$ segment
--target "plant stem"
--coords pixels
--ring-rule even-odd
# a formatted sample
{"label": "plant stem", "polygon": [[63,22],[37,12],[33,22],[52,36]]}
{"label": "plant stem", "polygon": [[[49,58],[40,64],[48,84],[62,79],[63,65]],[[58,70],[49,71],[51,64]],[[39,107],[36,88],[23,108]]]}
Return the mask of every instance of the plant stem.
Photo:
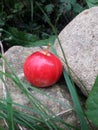
{"label": "plant stem", "polygon": [[49,51],[51,45],[49,44],[51,43],[49,43],[46,49],[45,54],[47,55]]}
{"label": "plant stem", "polygon": [[33,0],[30,0],[31,8],[31,20],[33,23]]}

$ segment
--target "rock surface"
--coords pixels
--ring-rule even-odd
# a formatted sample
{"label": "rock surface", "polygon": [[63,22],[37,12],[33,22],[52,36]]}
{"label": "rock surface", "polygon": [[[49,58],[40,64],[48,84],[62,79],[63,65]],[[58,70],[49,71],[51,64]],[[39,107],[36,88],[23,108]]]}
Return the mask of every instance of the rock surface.
{"label": "rock surface", "polygon": [[[75,127],[78,124],[76,115],[75,114],[72,110],[70,106],[72,106],[72,101],[69,93],[65,84],[60,84],[58,83],[47,89],[40,89],[44,92],[49,96],[55,97],[53,98],[57,100],[56,102],[52,99],[49,98],[42,94],[40,94],[34,91],[29,90],[32,95],[34,96],[43,103],[43,104],[57,115],[62,116],[63,114],[63,119],[67,122],[74,125]],[[8,62],[11,66],[11,70],[6,66],[5,68],[7,72],[13,73],[10,71],[13,70],[14,70],[18,76],[21,80],[27,82],[25,79],[23,72],[23,64],[26,58],[33,52],[40,49],[41,48],[27,48],[19,46],[15,46],[11,48],[5,53],[5,56]],[[19,104],[27,105],[27,107],[30,103],[26,97],[23,93],[13,82],[13,81],[7,78],[6,79],[7,87],[8,87],[10,94],[14,102],[21,103]],[[0,89],[2,89],[2,86],[0,86]],[[64,104],[65,106],[61,105]],[[0,93],[2,93],[1,91]]]}
{"label": "rock surface", "polygon": [[[84,11],[77,16],[63,29],[59,35],[59,39],[65,54],[69,65],[73,72],[72,73],[72,77],[75,82],[81,89],[85,95],[88,95],[89,91],[90,92],[94,83],[95,79],[98,74],[98,7],[94,7]],[[55,43],[55,47],[59,56],[64,60],[59,44],[59,43],[56,39]],[[78,79],[77,79],[75,75],[79,76],[78,77],[82,82],[85,86],[88,92],[88,93],[85,90],[83,86]],[[67,68],[65,62],[64,64],[65,68]]]}

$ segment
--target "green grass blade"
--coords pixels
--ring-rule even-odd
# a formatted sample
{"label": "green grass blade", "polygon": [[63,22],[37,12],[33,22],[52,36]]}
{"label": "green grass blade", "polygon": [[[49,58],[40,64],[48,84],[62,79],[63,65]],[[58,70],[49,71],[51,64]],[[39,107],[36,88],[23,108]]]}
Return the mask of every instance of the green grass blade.
{"label": "green grass blade", "polygon": [[85,118],[85,115],[82,109],[79,101],[78,96],[76,92],[75,88],[72,83],[70,79],[65,70],[63,71],[64,77],[65,79],[69,90],[73,101],[75,110],[80,120],[81,129],[84,130],[88,130],[88,126]]}
{"label": "green grass blade", "polygon": [[7,91],[6,98],[7,109],[8,117],[8,122],[9,130],[14,130],[14,125],[13,112],[12,102],[10,96],[8,92]]}
{"label": "green grass blade", "polygon": [[12,100],[9,93],[6,82],[5,81],[2,76],[1,78],[4,84],[5,88],[5,101],[7,102],[5,102],[7,106],[7,112],[8,118],[7,116],[8,120],[7,122],[9,127],[8,130],[14,130],[14,124],[13,111]]}
{"label": "green grass blade", "polygon": [[[45,125],[47,127],[45,124],[44,120],[43,120],[32,115],[27,114],[20,111],[14,109],[13,111],[14,115],[14,122],[21,125],[21,126],[25,126],[27,128],[31,128],[32,130],[35,129],[33,130],[38,130],[39,127],[40,129],[39,130],[43,128],[43,129],[44,130],[47,130],[45,129],[44,129]],[[1,114],[3,118],[4,117],[7,121],[7,116],[8,118],[7,113],[7,105],[6,105],[1,102],[0,103],[0,110],[3,110],[5,113],[5,115],[1,113],[0,112],[0,116]],[[67,128],[69,130],[72,128],[74,129],[72,130],[79,130],[73,126],[70,125],[66,123],[66,126],[68,126],[63,128]],[[55,120],[56,122],[56,123],[60,121],[62,122],[62,126],[64,124],[63,120],[59,120],[55,118],[53,119],[49,119],[55,124]],[[63,129],[59,126],[55,125],[55,129],[53,127],[53,130],[63,130],[65,129]],[[43,125],[44,127],[42,127]],[[47,121],[48,123],[48,120]]]}
{"label": "green grass blade", "polygon": [[34,0],[30,0],[31,10],[31,20],[33,23],[33,15],[34,11],[33,4],[34,6],[33,1]]}
{"label": "green grass blade", "polygon": [[43,14],[44,15],[47,22],[50,26],[52,29],[53,33],[57,35],[56,31],[57,33],[56,29],[53,24],[52,24],[50,19],[45,12],[38,2],[37,1],[35,2],[36,4]]}
{"label": "green grass blade", "polygon": [[[31,116],[29,114],[28,119],[26,115],[22,116],[23,113],[15,114],[15,111],[14,114],[14,121],[15,123],[19,123],[21,125],[25,126],[25,125],[29,128],[33,129],[33,125],[36,123],[33,123],[38,121],[40,124],[44,124],[44,126],[45,126],[51,130],[59,130],[60,128],[60,130],[63,128],[59,126],[58,127],[57,122],[62,124],[64,127],[65,128],[69,129],[73,128],[74,130],[78,129],[73,126],[63,121],[60,117],[56,117],[56,115],[52,112],[50,111],[52,110],[48,110],[46,106],[45,106],[37,99],[29,92],[31,91],[28,91],[28,87],[31,87],[29,86],[20,80],[14,71],[10,66],[6,60],[6,59],[2,57],[4,60],[6,64],[7,66],[8,64],[9,69],[12,70],[12,74],[10,74],[7,72],[4,73],[0,71],[1,78],[3,74],[4,75],[6,76],[6,77],[11,79],[27,97],[30,102],[30,105],[31,103],[33,110],[32,108],[32,113],[34,110],[34,114],[35,113],[39,116],[39,120],[37,120],[33,117],[29,117]],[[33,90],[37,92],[39,89],[32,87]],[[7,120],[8,116],[7,117],[3,117]],[[39,91],[38,91],[39,94],[41,92]],[[44,94],[43,92],[42,95]],[[35,126],[38,127],[40,126]],[[65,106],[66,108],[66,105]]]}

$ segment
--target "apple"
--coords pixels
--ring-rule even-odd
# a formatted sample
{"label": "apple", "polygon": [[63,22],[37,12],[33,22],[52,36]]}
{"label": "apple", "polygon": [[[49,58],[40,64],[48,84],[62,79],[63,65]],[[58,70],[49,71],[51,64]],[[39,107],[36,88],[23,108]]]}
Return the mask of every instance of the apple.
{"label": "apple", "polygon": [[56,83],[59,79],[62,73],[62,64],[59,58],[51,52],[46,50],[40,50],[42,51],[37,51],[33,53],[29,56],[27,58],[24,63],[24,74],[26,78],[33,86],[38,87],[48,87]]}

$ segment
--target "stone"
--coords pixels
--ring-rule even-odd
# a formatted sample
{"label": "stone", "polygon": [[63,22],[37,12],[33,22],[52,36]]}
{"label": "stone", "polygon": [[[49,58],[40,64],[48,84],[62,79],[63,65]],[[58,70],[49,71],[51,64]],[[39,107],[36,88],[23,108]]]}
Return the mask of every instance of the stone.
{"label": "stone", "polygon": [[[88,94],[91,90],[95,81],[96,77],[98,74],[98,7],[93,7],[91,8],[86,10],[82,12],[71,21],[60,33],[58,37],[64,52],[69,66],[71,68],[72,74],[72,78],[73,80],[86,96],[88,96]],[[64,61],[64,57],[60,47],[59,44],[58,40],[56,40],[54,45],[59,57],[60,57],[63,63],[66,70],[68,73],[67,66],[63,61]],[[86,88],[86,89],[82,86],[84,85]],[[82,81],[83,85],[81,83]]]}
{"label": "stone", "polygon": [[[77,126],[79,125],[79,123],[77,119],[76,113],[72,110],[72,106],[73,106],[72,100],[68,90],[65,84],[59,83],[57,83],[52,86],[48,88],[38,89],[41,90],[43,92],[48,95],[48,97],[43,94],[41,94],[28,88],[27,88],[33,96],[39,100],[40,101],[57,116],[63,116],[63,120],[72,125]],[[20,46],[14,46],[10,48],[4,55],[8,63],[10,64],[11,68],[10,70],[6,64],[5,67],[5,71],[11,74],[12,76],[12,71],[16,71],[15,72],[20,79],[21,81],[26,82],[28,83],[25,78],[23,72],[23,64],[26,58],[33,52],[42,49],[38,47],[32,48],[27,48]],[[26,97],[23,93],[11,79],[7,78],[6,79],[7,87],[11,96],[11,97],[13,100],[13,101],[22,105],[25,105],[30,107],[30,103]],[[54,98],[55,100],[52,99]],[[1,89],[1,85],[0,87]],[[17,109],[19,109],[18,107]]]}

